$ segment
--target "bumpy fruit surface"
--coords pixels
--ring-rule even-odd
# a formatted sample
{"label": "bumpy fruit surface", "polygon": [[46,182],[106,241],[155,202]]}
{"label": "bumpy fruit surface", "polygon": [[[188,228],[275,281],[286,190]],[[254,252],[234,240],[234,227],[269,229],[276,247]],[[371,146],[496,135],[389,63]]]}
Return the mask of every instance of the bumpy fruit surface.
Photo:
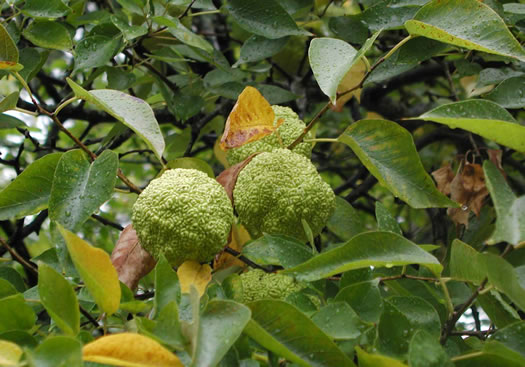
{"label": "bumpy fruit surface", "polygon": [[[252,154],[258,152],[270,152],[287,146],[293,142],[303,131],[306,125],[291,108],[274,105],[272,108],[275,114],[274,125],[281,119],[285,120],[275,132],[259,140],[249,143],[237,148],[227,150],[227,159],[230,165],[234,165],[242,161]],[[293,148],[293,152],[304,155],[305,157],[310,158],[312,150],[312,144],[303,142]]]}
{"label": "bumpy fruit surface", "polygon": [[305,284],[295,281],[295,279],[286,275],[275,273],[267,273],[259,269],[253,269],[240,275],[242,282],[242,297],[238,301],[245,302],[252,302],[258,300],[271,298],[272,299],[284,299],[289,295],[305,288]]}
{"label": "bumpy fruit surface", "polygon": [[230,229],[234,218],[232,205],[225,191],[221,185],[201,171],[193,169],[173,169],[167,171],[159,178],[153,180],[139,196],[133,207],[132,224],[138,235],[141,244],[156,260],[162,252],[173,266],[178,266],[188,259],[200,262],[208,261],[226,245]]}
{"label": "bumpy fruit surface", "polygon": [[302,221],[306,221],[315,236],[320,233],[335,208],[335,196],[330,186],[323,180],[310,160],[287,149],[279,149],[272,152],[261,153],[254,157],[239,174],[234,191],[234,202],[240,221],[254,237],[260,236],[263,232],[268,233],[288,235],[303,240],[307,240]]}

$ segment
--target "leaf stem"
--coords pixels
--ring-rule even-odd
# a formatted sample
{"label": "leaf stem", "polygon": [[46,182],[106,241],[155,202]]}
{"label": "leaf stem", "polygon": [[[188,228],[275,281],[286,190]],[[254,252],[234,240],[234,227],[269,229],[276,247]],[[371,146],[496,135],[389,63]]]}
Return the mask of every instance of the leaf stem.
{"label": "leaf stem", "polygon": [[38,112],[36,111],[30,111],[22,108],[16,107],[12,110],[22,113],[27,114],[33,116],[38,116]]}
{"label": "leaf stem", "polygon": [[60,104],[55,110],[53,114],[55,115],[55,116],[59,114],[60,111],[68,105],[80,99],[77,97],[73,97],[69,99]]}
{"label": "leaf stem", "polygon": [[339,140],[335,138],[316,138],[312,139],[303,139],[304,142],[339,142]]}
{"label": "leaf stem", "polygon": [[473,358],[484,355],[483,354],[483,352],[475,352],[467,354],[466,354],[454,357],[453,356],[450,360],[453,362],[455,362],[472,358]]}

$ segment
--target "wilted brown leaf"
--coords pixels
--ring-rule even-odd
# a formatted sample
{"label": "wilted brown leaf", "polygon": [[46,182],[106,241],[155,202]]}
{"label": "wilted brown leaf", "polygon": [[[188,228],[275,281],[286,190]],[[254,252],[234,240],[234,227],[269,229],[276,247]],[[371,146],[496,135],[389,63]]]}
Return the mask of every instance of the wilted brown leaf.
{"label": "wilted brown leaf", "polygon": [[227,169],[222,172],[216,177],[216,181],[220,183],[224,188],[233,205],[233,192],[238,176],[242,170],[258,153],[254,153],[247,158],[243,161]]}
{"label": "wilted brown leaf", "polygon": [[490,161],[495,165],[505,178],[507,177],[506,173],[503,169],[501,159],[502,161],[502,151],[500,150],[491,149],[487,149],[487,153]]}
{"label": "wilted brown leaf", "polygon": [[450,184],[454,178],[454,174],[451,168],[450,164],[447,165],[436,170],[431,173],[437,183],[437,187],[440,192],[446,195],[450,195]]}
{"label": "wilted brown leaf", "polygon": [[[229,243],[228,247],[241,253],[243,247],[245,243],[249,241],[251,238],[247,230],[243,226],[239,224],[240,225],[233,225]],[[217,255],[214,261],[214,266],[213,266],[215,270],[221,269],[225,269],[235,265],[236,266],[245,267],[246,264],[234,256],[223,251]]]}
{"label": "wilted brown leaf", "polygon": [[275,115],[269,103],[258,90],[248,85],[239,96],[236,103],[227,119],[220,147],[224,150],[241,146],[247,143],[258,140],[274,132],[284,120],[274,126],[274,121]]}
{"label": "wilted brown leaf", "polygon": [[138,285],[140,279],[149,273],[155,266],[156,262],[150,254],[141,247],[136,232],[130,223],[122,232],[113,250],[111,257],[112,264],[116,268],[120,281],[127,285],[130,289],[134,290]]}
{"label": "wilted brown leaf", "polygon": [[166,349],[156,341],[140,334],[130,333],[121,333],[104,336],[94,341],[87,344],[83,347],[83,361],[94,362],[109,365],[129,367],[182,367],[184,366],[177,356]]}

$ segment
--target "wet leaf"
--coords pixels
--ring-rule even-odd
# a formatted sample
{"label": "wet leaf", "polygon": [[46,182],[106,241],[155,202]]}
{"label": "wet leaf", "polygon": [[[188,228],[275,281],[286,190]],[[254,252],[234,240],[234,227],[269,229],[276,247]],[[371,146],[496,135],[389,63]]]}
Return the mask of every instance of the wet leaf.
{"label": "wet leaf", "polygon": [[7,31],[1,23],[0,25],[0,61],[4,61],[8,62],[17,63],[19,59],[19,53],[15,43]]}
{"label": "wet leaf", "polygon": [[67,28],[59,22],[44,20],[32,22],[23,32],[24,37],[37,46],[50,49],[63,50],[71,50],[72,46],[72,40]]}
{"label": "wet leaf", "polygon": [[82,350],[83,361],[86,361],[125,367],[182,367],[184,366],[176,355],[171,352],[152,339],[135,333],[121,333],[104,336],[96,340],[85,345]]}
{"label": "wet leaf", "polygon": [[111,260],[113,265],[117,271],[118,275],[120,281],[128,286],[132,290],[136,289],[140,280],[154,268],[156,263],[153,257],[146,251],[142,247],[139,242],[136,232],[130,224],[122,231],[111,255]]}
{"label": "wet leaf", "polygon": [[186,261],[178,267],[177,271],[177,275],[179,279],[182,294],[183,293],[190,293],[190,290],[193,286],[198,292],[199,296],[203,295],[209,282],[211,281],[211,267],[207,264],[202,265],[194,261]]}
{"label": "wet leaf", "polygon": [[489,93],[484,97],[497,103],[501,106],[507,108],[513,109],[517,109],[525,107],[525,77],[514,77],[505,80]]}
{"label": "wet leaf", "polygon": [[115,55],[120,45],[120,39],[112,38],[100,35],[93,35],[95,36],[90,36],[83,39],[76,45],[75,50],[76,56],[74,69],[77,70],[94,68],[103,66],[111,60]]}
{"label": "wet leaf", "polygon": [[67,14],[71,9],[65,5],[63,1],[59,0],[27,0],[22,8],[22,12],[26,15],[31,17],[40,18],[56,18],[61,17]]}

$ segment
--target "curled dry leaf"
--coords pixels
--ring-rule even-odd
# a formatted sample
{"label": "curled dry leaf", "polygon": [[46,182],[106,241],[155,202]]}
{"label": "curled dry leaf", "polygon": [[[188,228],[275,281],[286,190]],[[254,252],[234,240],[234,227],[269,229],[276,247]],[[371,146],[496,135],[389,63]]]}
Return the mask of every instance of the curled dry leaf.
{"label": "curled dry leaf", "polygon": [[182,294],[183,293],[190,293],[191,286],[194,286],[198,292],[199,296],[203,295],[208,284],[211,280],[211,267],[207,264],[202,265],[197,262],[193,261],[185,261],[177,270],[177,275],[179,279]]}
{"label": "curled dry leaf", "polygon": [[[240,254],[245,243],[249,241],[251,238],[247,230],[243,226],[239,224],[240,225],[233,225],[229,242],[228,247],[239,252]],[[217,255],[214,261],[213,267],[215,270],[224,269],[228,268],[232,266],[236,266],[245,267],[246,264],[234,256],[223,251]]]}
{"label": "curled dry leaf", "polygon": [[111,257],[112,264],[116,268],[120,281],[127,285],[132,290],[136,289],[141,278],[148,274],[155,266],[156,262],[152,256],[146,251],[142,247],[139,242],[138,237],[136,232],[130,224],[122,231],[113,251]]}
{"label": "curled dry leaf", "polygon": [[233,192],[238,176],[242,170],[258,153],[254,153],[247,158],[243,161],[225,170],[219,174],[216,178],[217,182],[219,182],[224,188],[233,205]]}
{"label": "curled dry leaf", "polygon": [[239,96],[236,103],[227,119],[223,135],[221,139],[221,149],[225,150],[232,148],[239,147],[247,143],[258,140],[274,132],[285,119],[281,119],[274,127],[274,121],[275,115],[269,103],[258,90],[248,85]]}
{"label": "curled dry leaf", "polygon": [[438,190],[442,193],[446,195],[450,195],[451,190],[450,185],[454,178],[454,174],[449,163],[447,165],[439,169],[432,172],[432,175],[436,181]]}
{"label": "curled dry leaf", "polygon": [[502,175],[506,178],[507,176],[502,166],[502,161],[501,163],[502,157],[502,150],[488,149],[487,148],[487,153],[490,161],[496,166]]}
{"label": "curled dry leaf", "polygon": [[154,340],[139,334],[131,333],[121,333],[104,336],[94,341],[87,344],[83,347],[83,361],[95,362],[109,365],[129,367],[183,367],[183,365],[177,356],[165,348]]}

